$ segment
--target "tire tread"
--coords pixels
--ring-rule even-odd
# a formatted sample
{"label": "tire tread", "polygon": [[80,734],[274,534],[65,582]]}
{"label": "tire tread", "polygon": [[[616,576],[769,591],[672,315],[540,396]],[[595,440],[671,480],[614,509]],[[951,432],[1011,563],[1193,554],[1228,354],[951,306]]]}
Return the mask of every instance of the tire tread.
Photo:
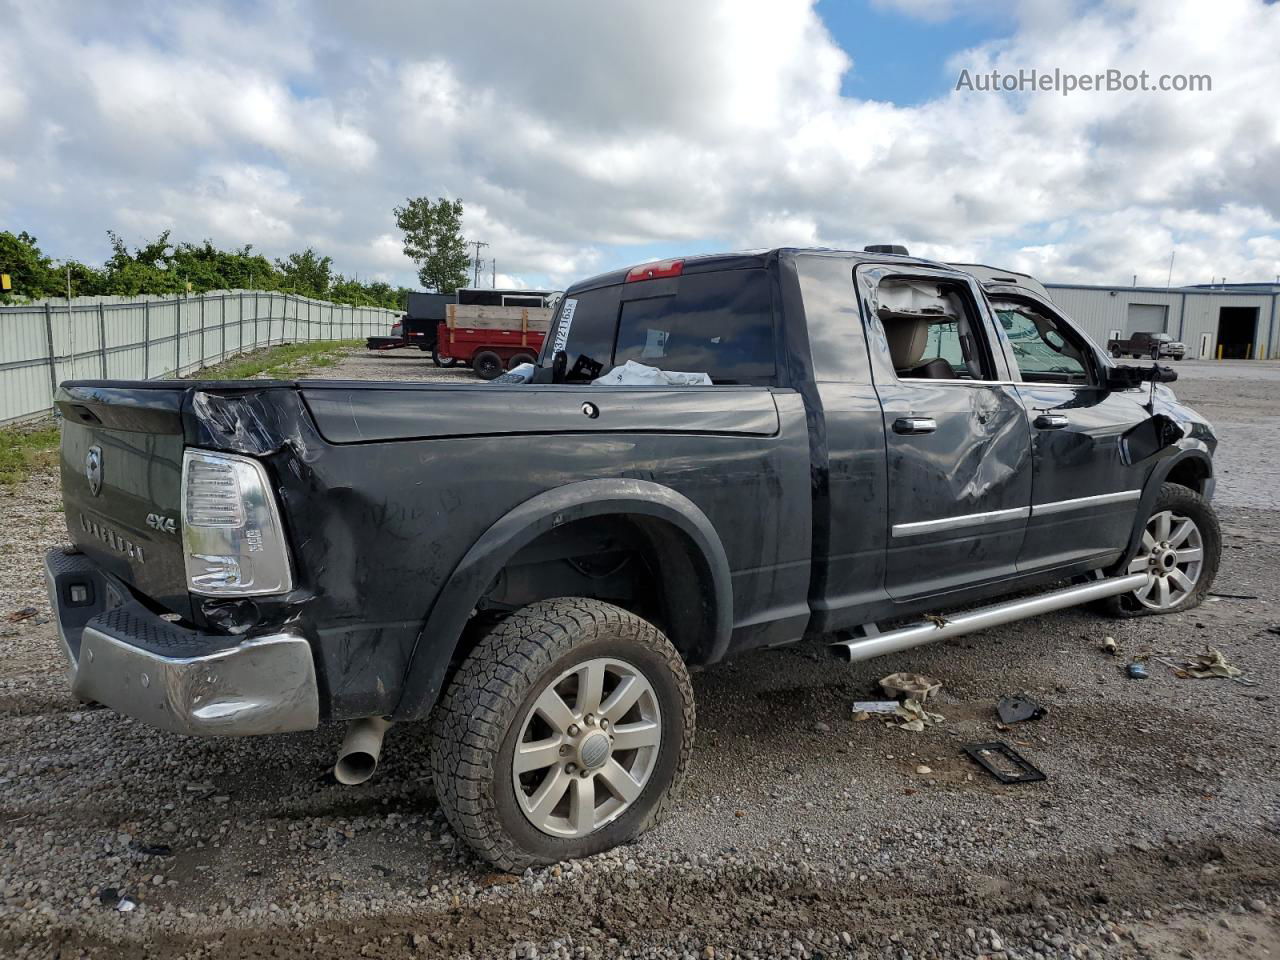
{"label": "tire tread", "polygon": [[644,644],[659,655],[676,679],[684,714],[683,743],[671,745],[679,751],[678,765],[671,784],[642,823],[637,834],[656,826],[669,812],[686,769],[694,738],[694,703],[688,673],[680,654],[660,630],[641,618],[612,604],[589,598],[560,598],[535,602],[509,615],[486,633],[458,669],[433,713],[431,763],[437,797],[453,829],[483,858],[508,871],[555,861],[521,849],[503,828],[492,800],[492,772],[505,735],[516,721],[519,704],[549,667],[587,638],[605,633]]}

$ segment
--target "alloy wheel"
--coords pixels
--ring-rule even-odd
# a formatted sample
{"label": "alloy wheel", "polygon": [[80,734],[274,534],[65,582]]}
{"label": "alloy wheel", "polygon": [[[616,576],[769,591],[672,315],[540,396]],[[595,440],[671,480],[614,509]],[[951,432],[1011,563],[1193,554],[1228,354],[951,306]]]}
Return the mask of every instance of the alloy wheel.
{"label": "alloy wheel", "polygon": [[571,839],[585,836],[620,816],[642,793],[654,769],[661,744],[661,714],[655,690],[639,669],[618,658],[596,658],[574,665],[546,684],[525,716],[511,762],[517,804],[531,824],[541,832]]}
{"label": "alloy wheel", "polygon": [[1138,552],[1129,565],[1129,573],[1147,572],[1152,575],[1146,586],[1134,592],[1133,596],[1142,605],[1155,610],[1167,610],[1176,606],[1193,592],[1199,579],[1204,560],[1204,544],[1201,532],[1193,520],[1169,510],[1154,513],[1148,520]]}

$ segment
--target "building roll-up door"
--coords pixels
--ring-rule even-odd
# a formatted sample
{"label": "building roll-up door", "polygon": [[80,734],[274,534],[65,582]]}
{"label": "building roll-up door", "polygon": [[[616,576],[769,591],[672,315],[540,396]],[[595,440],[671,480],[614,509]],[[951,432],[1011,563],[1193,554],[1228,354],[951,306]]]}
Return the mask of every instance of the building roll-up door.
{"label": "building roll-up door", "polygon": [[1127,306],[1126,335],[1130,336],[1137,332],[1167,332],[1168,309],[1166,305],[1132,303]]}

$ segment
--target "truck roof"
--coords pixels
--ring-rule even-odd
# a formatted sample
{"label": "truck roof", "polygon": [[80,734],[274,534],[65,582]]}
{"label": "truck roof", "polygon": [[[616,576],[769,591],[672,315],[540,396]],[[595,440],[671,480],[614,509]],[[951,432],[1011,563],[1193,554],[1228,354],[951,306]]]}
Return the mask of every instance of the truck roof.
{"label": "truck roof", "polygon": [[[668,259],[683,261],[683,273],[698,273],[719,270],[762,268],[780,254],[820,254],[841,257],[854,262],[892,263],[941,269],[957,269],[975,276],[980,282],[1025,287],[1047,300],[1051,299],[1040,282],[1026,274],[980,264],[946,263],[909,255],[820,247],[778,247],[765,249],[674,257]],[[568,286],[567,293],[622,283],[631,269],[641,264],[636,264],[586,278]]]}

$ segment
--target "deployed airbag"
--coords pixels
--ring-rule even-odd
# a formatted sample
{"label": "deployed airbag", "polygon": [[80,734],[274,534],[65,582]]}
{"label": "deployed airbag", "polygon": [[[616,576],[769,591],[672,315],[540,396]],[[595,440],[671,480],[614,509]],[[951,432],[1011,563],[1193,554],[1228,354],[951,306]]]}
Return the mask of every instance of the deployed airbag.
{"label": "deployed airbag", "polygon": [[593,384],[604,385],[670,386],[683,386],[712,385],[712,379],[705,373],[697,373],[668,371],[629,360],[624,364],[616,367],[608,373],[592,381]]}

